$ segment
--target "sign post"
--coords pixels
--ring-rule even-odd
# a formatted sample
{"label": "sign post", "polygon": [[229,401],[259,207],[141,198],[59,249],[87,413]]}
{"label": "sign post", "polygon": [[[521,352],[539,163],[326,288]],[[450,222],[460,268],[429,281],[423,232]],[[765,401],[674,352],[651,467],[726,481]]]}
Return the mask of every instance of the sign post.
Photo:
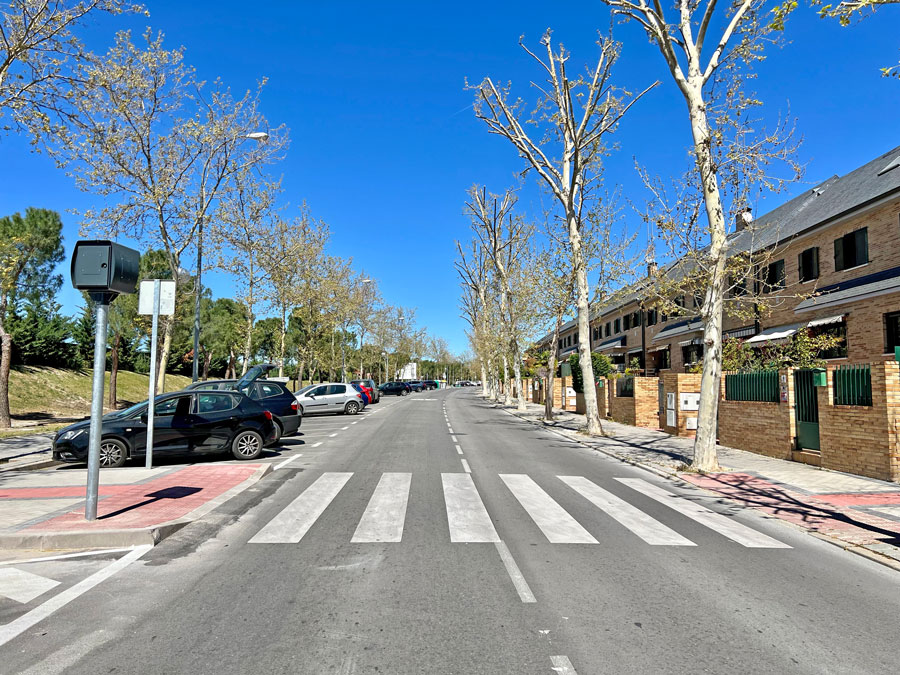
{"label": "sign post", "polygon": [[71,265],[71,277],[74,288],[88,292],[96,308],[93,379],[88,454],[88,472],[86,486],[85,517],[88,521],[96,520],[101,456],[102,426],[109,305],[119,293],[133,294],[138,276],[140,256],[139,252],[108,240],[77,241]]}
{"label": "sign post", "polygon": [[148,401],[146,439],[146,455],[145,468],[152,469],[153,438],[154,432],[157,369],[158,324],[160,314],[169,315],[174,314],[175,286],[175,281],[156,279],[141,281],[138,312],[143,315],[152,314],[152,323],[150,353],[150,369],[148,389]]}

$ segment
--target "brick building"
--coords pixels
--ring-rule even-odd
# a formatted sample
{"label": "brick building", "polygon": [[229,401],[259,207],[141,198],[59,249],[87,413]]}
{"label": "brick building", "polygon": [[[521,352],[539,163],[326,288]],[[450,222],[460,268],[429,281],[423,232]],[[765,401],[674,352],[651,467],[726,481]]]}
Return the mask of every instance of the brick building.
{"label": "brick building", "polygon": [[[766,259],[753,282],[764,307],[742,321],[725,314],[724,337],[737,337],[757,346],[787,339],[801,329],[834,333],[841,338],[841,346],[826,356],[830,364],[879,361],[894,358],[894,347],[900,345],[900,146],[843,176],[835,176],[755,220],[739,219],[728,238],[729,249],[736,254],[749,250],[766,251]],[[679,316],[667,316],[656,308],[644,280],[620,292],[614,302],[594,310],[591,319],[591,349],[606,353],[621,370],[636,361],[646,375],[684,372],[702,359],[702,325],[695,312],[700,300],[687,293],[672,300],[680,307]],[[558,340],[561,360],[577,350],[577,324],[572,320],[563,326]],[[677,273],[678,263],[669,267],[665,273]]]}

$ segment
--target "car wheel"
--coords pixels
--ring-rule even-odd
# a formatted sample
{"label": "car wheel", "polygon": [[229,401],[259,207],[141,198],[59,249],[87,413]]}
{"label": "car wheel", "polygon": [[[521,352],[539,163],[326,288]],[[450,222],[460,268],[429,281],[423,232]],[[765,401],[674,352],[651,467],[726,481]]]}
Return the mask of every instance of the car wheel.
{"label": "car wheel", "polygon": [[279,442],[283,434],[283,430],[281,425],[278,421],[274,423],[275,429],[275,437],[273,443],[273,445]]}
{"label": "car wheel", "polygon": [[345,409],[345,413],[349,415],[356,415],[359,411],[359,404],[353,401],[351,401],[346,404]]}
{"label": "car wheel", "polygon": [[261,454],[263,446],[263,439],[257,432],[248,430],[239,433],[234,439],[232,443],[232,453],[235,458],[241,460],[251,460],[255,459]]}
{"label": "car wheel", "polygon": [[402,390],[400,395],[403,396],[407,396],[409,393],[409,391],[404,389],[405,390]]}
{"label": "car wheel", "polygon": [[99,463],[102,468],[116,468],[121,467],[125,464],[127,457],[127,449],[124,443],[116,439],[102,439],[100,446]]}

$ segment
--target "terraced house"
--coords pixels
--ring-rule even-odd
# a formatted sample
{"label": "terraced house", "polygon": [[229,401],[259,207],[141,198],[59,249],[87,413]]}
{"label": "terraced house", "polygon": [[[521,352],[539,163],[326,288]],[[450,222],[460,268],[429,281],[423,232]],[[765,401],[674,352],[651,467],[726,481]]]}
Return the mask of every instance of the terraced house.
{"label": "terraced house", "polygon": [[[739,319],[725,315],[724,336],[744,339],[752,347],[786,340],[803,328],[840,336],[840,346],[824,355],[830,363],[859,363],[894,359],[894,348],[900,345],[900,146],[843,176],[834,176],[755,220],[739,218],[729,238],[729,249],[736,255],[749,249],[766,251],[764,263],[750,282],[767,301],[747,318]],[[675,317],[660,312],[644,280],[621,292],[614,302],[596,309],[591,320],[591,349],[608,354],[620,370],[636,364],[644,375],[686,372],[703,359],[702,325],[695,311],[702,298],[686,292],[672,300],[682,308]],[[562,358],[577,350],[577,327],[574,320],[561,328],[558,347]],[[748,289],[737,284],[732,293],[740,294]],[[647,280],[656,273],[651,262]]]}

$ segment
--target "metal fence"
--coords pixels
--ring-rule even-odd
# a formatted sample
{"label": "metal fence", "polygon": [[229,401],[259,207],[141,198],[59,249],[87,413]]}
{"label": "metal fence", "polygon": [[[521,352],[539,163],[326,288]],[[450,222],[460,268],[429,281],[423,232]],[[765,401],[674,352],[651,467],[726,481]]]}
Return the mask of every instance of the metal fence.
{"label": "metal fence", "polygon": [[634,397],[634,377],[627,377],[616,378],[616,397]]}
{"label": "metal fence", "polygon": [[757,371],[737,373],[728,373],[725,377],[725,385],[726,400],[739,401],[779,402],[779,392],[778,371],[767,370],[765,371]]}
{"label": "metal fence", "polygon": [[834,398],[834,405],[872,406],[871,368],[869,364],[850,364],[840,366],[833,371]]}

